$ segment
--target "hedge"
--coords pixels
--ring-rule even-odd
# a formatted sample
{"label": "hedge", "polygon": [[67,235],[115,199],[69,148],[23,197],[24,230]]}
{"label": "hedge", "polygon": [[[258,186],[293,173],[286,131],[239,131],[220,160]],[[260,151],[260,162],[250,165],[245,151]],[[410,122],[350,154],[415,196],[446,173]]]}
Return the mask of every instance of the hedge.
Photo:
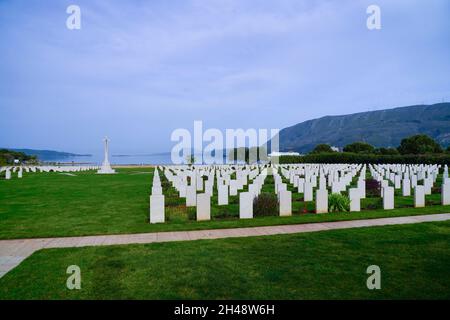
{"label": "hedge", "polygon": [[279,164],[300,163],[354,163],[377,164],[433,164],[450,165],[450,154],[435,154],[413,155],[386,155],[366,154],[362,154],[343,152],[339,153],[336,152],[332,153],[310,154],[302,156],[279,156]]}

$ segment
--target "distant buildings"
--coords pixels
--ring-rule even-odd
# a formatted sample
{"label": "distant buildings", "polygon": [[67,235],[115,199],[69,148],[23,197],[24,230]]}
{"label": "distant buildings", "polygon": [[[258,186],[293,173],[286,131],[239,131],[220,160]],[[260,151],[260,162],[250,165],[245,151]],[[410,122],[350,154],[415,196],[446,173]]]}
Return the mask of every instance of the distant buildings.
{"label": "distant buildings", "polygon": [[332,151],[336,152],[340,152],[340,151],[339,147],[333,146],[331,146]]}

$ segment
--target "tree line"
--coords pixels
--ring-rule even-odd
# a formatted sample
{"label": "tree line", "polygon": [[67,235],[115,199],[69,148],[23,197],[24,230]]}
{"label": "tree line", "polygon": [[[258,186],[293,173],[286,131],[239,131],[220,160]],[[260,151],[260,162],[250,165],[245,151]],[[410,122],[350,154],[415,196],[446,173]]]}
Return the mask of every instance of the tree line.
{"label": "tree line", "polygon": [[[383,147],[377,148],[366,142],[355,142],[347,145],[343,148],[343,152],[347,152],[361,154],[390,155],[412,155],[435,154],[440,154],[445,152],[450,153],[450,147],[449,145],[445,151],[442,146],[429,136],[422,134],[418,135],[415,135],[402,139],[400,145],[396,148],[391,147],[387,148]],[[309,154],[330,153],[337,152],[328,144],[318,144]]]}
{"label": "tree line", "polygon": [[400,145],[395,148],[375,147],[365,142],[356,142],[346,145],[341,152],[335,151],[329,144],[319,144],[310,152],[303,156],[282,156],[278,159],[279,163],[364,163],[368,164],[391,163],[416,164],[420,163],[427,164],[445,164],[450,165],[450,146],[445,149],[431,137],[422,134],[412,136],[402,139]]}

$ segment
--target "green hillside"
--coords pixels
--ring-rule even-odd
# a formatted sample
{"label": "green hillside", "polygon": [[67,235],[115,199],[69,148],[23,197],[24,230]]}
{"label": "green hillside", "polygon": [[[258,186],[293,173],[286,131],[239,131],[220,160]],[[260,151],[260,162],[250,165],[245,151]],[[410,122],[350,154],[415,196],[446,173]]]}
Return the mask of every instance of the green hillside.
{"label": "green hillside", "polygon": [[364,141],[378,147],[397,147],[400,143],[401,139],[416,134],[426,134],[432,137],[443,146],[450,146],[450,103],[441,103],[432,105],[421,105],[404,107],[337,116],[327,116],[320,118],[306,121],[284,129],[280,131],[280,151],[289,151],[307,152],[313,149],[317,144],[324,143],[339,147],[357,141]]}

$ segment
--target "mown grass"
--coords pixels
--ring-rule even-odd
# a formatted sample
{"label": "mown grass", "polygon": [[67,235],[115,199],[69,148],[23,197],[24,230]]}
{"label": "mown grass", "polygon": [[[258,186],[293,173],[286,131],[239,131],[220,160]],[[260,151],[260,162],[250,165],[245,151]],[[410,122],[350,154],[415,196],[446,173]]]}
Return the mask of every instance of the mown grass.
{"label": "mown grass", "polygon": [[[230,197],[228,206],[217,206],[217,196],[216,189],[211,201],[212,220],[207,222],[195,222],[195,208],[186,208],[184,199],[179,198],[176,191],[161,174],[166,201],[166,224],[149,225],[149,197],[153,175],[153,168],[136,168],[132,169],[118,169],[117,175],[97,175],[92,172],[77,173],[73,176],[56,173],[24,174],[24,179],[0,180],[0,239],[75,236],[102,234],[115,234],[149,232],[259,226],[372,218],[400,216],[450,212],[450,206],[440,206],[440,193],[435,193],[427,197],[428,207],[418,209],[412,208],[414,198],[396,196],[396,209],[387,211],[383,210],[379,198],[370,198],[362,201],[362,212],[354,213],[335,213],[314,215],[314,202],[303,202],[303,195],[293,191],[293,217],[278,217],[276,212],[271,216],[242,220],[238,220],[238,196]],[[274,192],[273,178],[268,176],[262,192]],[[295,191],[291,184],[287,189]]]}
{"label": "mown grass", "polygon": [[[15,269],[0,279],[0,299],[450,299],[450,221],[417,224],[327,231],[314,233],[226,239],[116,246],[42,250],[35,253]],[[371,265],[378,265],[381,269],[381,290],[368,290],[366,286],[366,268]],[[78,265],[81,269],[81,290],[67,290],[66,285],[67,276],[66,270],[69,265]]]}

